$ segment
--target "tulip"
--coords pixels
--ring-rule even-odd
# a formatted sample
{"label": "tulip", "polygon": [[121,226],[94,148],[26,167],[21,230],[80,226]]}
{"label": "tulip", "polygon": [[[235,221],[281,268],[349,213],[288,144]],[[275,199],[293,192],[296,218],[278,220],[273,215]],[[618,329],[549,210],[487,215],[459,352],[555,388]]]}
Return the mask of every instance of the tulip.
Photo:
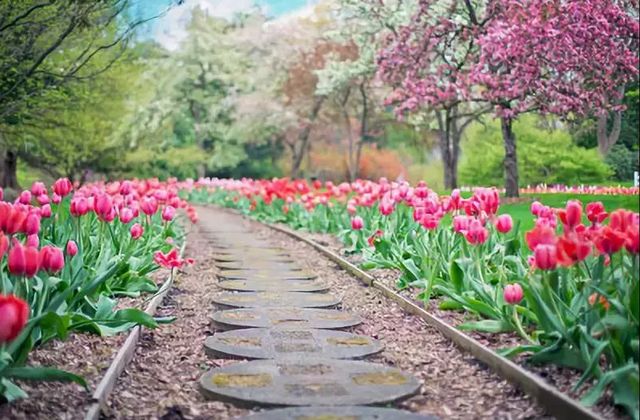
{"label": "tulip", "polygon": [[158,203],[155,198],[151,197],[145,197],[141,200],[140,205],[140,209],[147,215],[151,215],[155,214],[158,208]]}
{"label": "tulip", "polygon": [[50,273],[55,273],[59,272],[63,269],[64,265],[64,257],[61,249],[53,246],[44,246],[40,251],[40,258],[41,268],[45,270]]}
{"label": "tulip", "polygon": [[353,230],[360,230],[364,227],[364,223],[363,219],[359,216],[356,216],[351,219],[351,226]]}
{"label": "tulip", "polygon": [[0,187],[0,201],[2,201],[4,197],[4,191],[2,187]]}
{"label": "tulip", "polygon": [[4,235],[4,234],[1,230],[0,233],[0,260],[3,258],[6,252],[9,247],[9,242],[8,237]]}
{"label": "tulip", "polygon": [[20,208],[14,205],[10,210],[9,217],[5,220],[4,229],[5,233],[12,235],[23,230],[24,228],[24,223],[27,216],[27,212]]}
{"label": "tulip", "polygon": [[46,195],[47,191],[44,183],[36,181],[32,184],[31,189],[31,194],[37,197],[42,195]]}
{"label": "tulip", "polygon": [[394,206],[393,202],[389,199],[384,198],[380,201],[379,208],[380,213],[386,216],[390,215],[393,211],[394,210]]}
{"label": "tulip", "polygon": [[67,178],[61,178],[57,180],[56,180],[53,186],[53,190],[58,196],[63,197],[67,196],[71,191],[73,187],[69,179]]}
{"label": "tulip", "polygon": [[462,215],[458,215],[453,218],[453,228],[456,233],[460,233],[464,234],[469,228],[472,219],[467,216]]}
{"label": "tulip", "polygon": [[420,223],[425,229],[430,230],[434,230],[438,227],[439,223],[439,218],[431,214],[424,214],[420,220]]}
{"label": "tulip", "polygon": [[505,286],[503,295],[505,300],[508,304],[515,305],[521,302],[523,298],[523,288],[517,283],[513,283],[515,284],[510,284]]}
{"label": "tulip", "polygon": [[583,236],[574,235],[570,237],[564,236],[558,239],[557,246],[557,258],[559,263],[564,266],[571,266],[578,262],[585,260],[590,253],[591,253],[592,247],[591,243]]}
{"label": "tulip", "polygon": [[556,241],[555,231],[551,228],[547,226],[537,226],[532,230],[525,233],[525,239],[530,250],[534,250],[539,245],[543,244],[550,245],[554,245]]}
{"label": "tulip", "polygon": [[70,257],[74,257],[78,252],[78,247],[75,241],[71,240],[70,239],[67,243],[66,248],[66,254]]}
{"label": "tulip", "polygon": [[23,245],[21,244],[14,237],[13,243],[8,255],[8,269],[11,274],[18,275],[23,275],[25,272],[26,263],[25,250]]}
{"label": "tulip", "polygon": [[131,236],[134,240],[138,239],[143,235],[144,231],[143,227],[138,223],[136,223],[130,228],[130,232]]}
{"label": "tulip", "polygon": [[488,230],[486,229],[478,219],[474,219],[470,224],[468,231],[465,233],[465,237],[470,244],[475,245],[483,244],[487,241],[489,234]]}
{"label": "tulip", "polygon": [[626,239],[625,235],[623,233],[613,229],[609,225],[599,232],[594,241],[596,247],[601,254],[611,255],[617,252],[625,245]]}
{"label": "tulip", "polygon": [[75,197],[71,200],[70,207],[70,212],[73,216],[77,217],[82,216],[88,213],[89,209],[89,205],[88,200],[84,197]]}
{"label": "tulip", "polygon": [[41,208],[41,210],[40,214],[42,218],[50,218],[52,214],[52,210],[50,205],[48,203]]}
{"label": "tulip", "polygon": [[50,203],[50,199],[48,195],[44,194],[36,196],[36,199],[39,205],[43,206],[48,204]]}
{"label": "tulip", "polygon": [[501,233],[507,233],[512,229],[513,225],[513,221],[511,216],[507,214],[503,214],[503,215],[498,216],[495,222],[496,229]]}
{"label": "tulip", "polygon": [[30,191],[26,190],[24,191],[22,191],[18,199],[19,202],[26,205],[30,204],[32,197],[32,195]]}
{"label": "tulip", "polygon": [[10,342],[16,338],[21,332],[26,324],[29,317],[29,306],[25,301],[13,295],[0,295],[0,345],[6,343]]}
{"label": "tulip", "polygon": [[37,235],[40,230],[40,216],[34,212],[30,212],[26,217],[24,224],[24,233],[27,235]]}
{"label": "tulip", "polygon": [[61,200],[62,202],[62,197],[59,195],[55,193],[53,193],[51,201],[55,204],[60,204]]}
{"label": "tulip", "polygon": [[119,218],[120,220],[123,224],[127,224],[130,222],[134,219],[134,215],[133,211],[129,208],[126,207],[120,210]]}
{"label": "tulip", "polygon": [[639,228],[640,228],[637,224],[636,226],[631,228],[627,230],[626,235],[625,247],[629,253],[634,254],[640,254],[640,235]]}
{"label": "tulip", "polygon": [[32,277],[36,275],[40,268],[40,257],[38,249],[36,247],[26,246],[25,248],[24,246],[25,266],[24,275],[27,277]]}
{"label": "tulip", "polygon": [[110,196],[104,193],[97,195],[94,199],[94,211],[99,218],[103,220],[109,219],[113,210],[113,202]]}
{"label": "tulip", "polygon": [[587,204],[586,209],[587,217],[589,221],[593,224],[602,223],[608,215],[602,202],[592,202]]}
{"label": "tulip", "polygon": [[582,216],[582,203],[577,200],[569,200],[564,211],[559,211],[558,214],[561,220],[567,229],[572,230],[581,222]]}
{"label": "tulip", "polygon": [[538,269],[545,270],[552,270],[557,267],[556,246],[547,244],[540,244],[535,248],[534,253],[535,261],[535,265]]}
{"label": "tulip", "polygon": [[543,206],[541,202],[535,201],[531,204],[531,213],[536,216],[540,216],[540,213],[543,211],[544,205]]}
{"label": "tulip", "polygon": [[162,212],[162,219],[167,222],[171,221],[174,218],[176,210],[174,207],[170,206],[165,206]]}
{"label": "tulip", "polygon": [[37,234],[33,234],[28,236],[26,241],[26,245],[30,247],[35,247],[36,249],[39,245],[39,238]]}

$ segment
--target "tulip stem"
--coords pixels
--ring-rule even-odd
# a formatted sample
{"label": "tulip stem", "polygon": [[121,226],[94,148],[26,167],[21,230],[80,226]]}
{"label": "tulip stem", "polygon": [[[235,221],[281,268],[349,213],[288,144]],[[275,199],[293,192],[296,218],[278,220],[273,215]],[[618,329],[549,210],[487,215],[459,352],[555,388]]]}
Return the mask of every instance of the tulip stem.
{"label": "tulip stem", "polygon": [[513,318],[517,332],[519,333],[522,338],[526,339],[529,343],[533,344],[537,344],[526,332],[524,329],[519,316],[516,309],[516,305],[513,305]]}

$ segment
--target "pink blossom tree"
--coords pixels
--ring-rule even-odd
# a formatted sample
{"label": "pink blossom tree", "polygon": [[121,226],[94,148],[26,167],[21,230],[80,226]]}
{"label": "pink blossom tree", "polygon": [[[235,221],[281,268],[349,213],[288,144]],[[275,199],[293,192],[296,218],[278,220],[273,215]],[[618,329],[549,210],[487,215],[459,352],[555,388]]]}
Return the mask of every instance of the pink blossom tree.
{"label": "pink blossom tree", "polygon": [[383,80],[394,84],[395,88],[389,100],[396,103],[398,112],[424,107],[445,109],[465,103],[488,103],[495,107],[496,114],[501,120],[505,151],[505,188],[508,196],[518,196],[518,174],[516,140],[512,128],[514,119],[523,112],[535,111],[569,117],[620,110],[621,87],[638,76],[638,23],[633,13],[636,0],[587,0],[579,1],[547,0],[497,0],[491,1],[419,0],[419,7],[410,24],[402,28],[379,55],[379,74]]}

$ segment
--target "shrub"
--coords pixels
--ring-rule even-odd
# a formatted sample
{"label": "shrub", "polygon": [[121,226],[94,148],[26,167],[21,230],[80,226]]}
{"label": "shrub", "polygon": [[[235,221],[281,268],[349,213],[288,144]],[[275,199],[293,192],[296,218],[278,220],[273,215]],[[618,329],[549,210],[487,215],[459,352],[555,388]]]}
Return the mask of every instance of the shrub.
{"label": "shrub", "polygon": [[628,148],[621,144],[616,144],[611,149],[605,160],[609,165],[614,173],[615,179],[621,181],[628,181],[633,179],[633,172],[639,170],[639,156],[638,151],[629,150]]}

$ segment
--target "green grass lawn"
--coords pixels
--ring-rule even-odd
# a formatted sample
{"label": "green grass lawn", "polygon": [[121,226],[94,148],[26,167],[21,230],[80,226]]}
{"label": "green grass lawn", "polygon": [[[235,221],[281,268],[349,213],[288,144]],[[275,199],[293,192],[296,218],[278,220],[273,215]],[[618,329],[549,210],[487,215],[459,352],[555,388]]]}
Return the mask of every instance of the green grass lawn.
{"label": "green grass lawn", "polygon": [[590,202],[601,201],[609,212],[619,208],[624,208],[638,212],[640,207],[639,196],[627,196],[567,194],[527,194],[522,196],[526,201],[510,204],[502,204],[500,207],[500,213],[509,213],[513,218],[515,223],[520,220],[520,232],[524,232],[530,230],[534,225],[534,219],[530,212],[530,206],[533,201],[537,200],[546,205],[551,207],[560,208],[565,206],[568,200],[575,199],[582,201],[585,205]]}

